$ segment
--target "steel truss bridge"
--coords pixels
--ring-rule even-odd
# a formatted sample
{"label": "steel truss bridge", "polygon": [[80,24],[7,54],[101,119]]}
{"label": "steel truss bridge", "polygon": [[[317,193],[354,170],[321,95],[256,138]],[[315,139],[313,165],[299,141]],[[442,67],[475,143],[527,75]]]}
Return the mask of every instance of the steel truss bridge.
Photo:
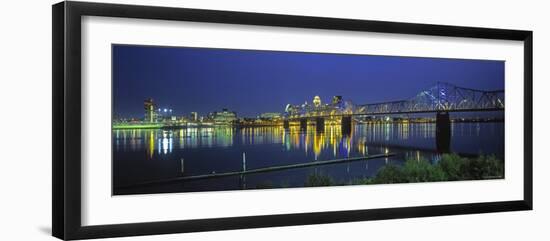
{"label": "steel truss bridge", "polygon": [[353,114],[360,114],[373,115],[399,113],[445,112],[459,112],[503,110],[505,105],[504,96],[504,90],[500,90],[486,91],[468,88],[459,87],[448,83],[439,82],[434,86],[422,91],[412,98],[405,100],[377,103],[361,105],[357,106]]}
{"label": "steel truss bridge", "polygon": [[321,109],[310,108],[301,110],[298,115],[289,115],[285,118],[288,120],[319,117],[356,116],[382,115],[397,114],[456,112],[497,111],[504,110],[505,105],[504,90],[493,90],[489,91],[460,87],[449,83],[439,82],[433,86],[420,92],[414,97],[404,100],[355,105],[351,108],[346,108],[341,106],[335,105],[328,111],[327,108]]}

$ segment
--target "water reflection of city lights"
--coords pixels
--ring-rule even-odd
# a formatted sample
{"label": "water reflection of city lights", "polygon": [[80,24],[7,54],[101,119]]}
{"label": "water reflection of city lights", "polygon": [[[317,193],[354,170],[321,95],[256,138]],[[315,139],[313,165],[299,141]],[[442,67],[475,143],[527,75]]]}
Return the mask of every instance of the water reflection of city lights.
{"label": "water reflection of city lights", "polygon": [[153,131],[149,131],[149,141],[148,150],[147,150],[149,158],[152,158],[153,156],[155,143],[155,138],[154,133]]}
{"label": "water reflection of city lights", "polygon": [[[292,125],[285,129],[281,126],[273,126],[242,128],[238,129],[230,126],[190,127],[173,130],[159,129],[113,130],[113,149],[117,151],[138,151],[143,150],[148,159],[153,159],[156,153],[163,155],[173,153],[174,149],[211,148],[228,147],[239,145],[267,145],[276,144],[280,146],[282,151],[289,152],[299,151],[310,158],[316,160],[336,158],[343,158],[353,156],[366,156],[379,153],[388,154],[390,151],[388,147],[394,145],[398,148],[402,143],[422,139],[435,139],[435,123],[374,123],[354,124],[351,133],[342,133],[342,126],[326,122],[323,130],[319,130],[313,125],[308,126],[306,130],[302,130],[298,124]],[[456,129],[456,135],[476,135],[480,125],[473,124],[465,127]],[[404,153],[405,158],[420,160],[421,158],[435,160],[431,157],[425,157],[423,152],[414,149]],[[400,152],[396,149],[391,151]]]}
{"label": "water reflection of city lights", "polygon": [[[164,135],[164,136],[161,141],[162,143],[162,150],[163,154],[167,154],[172,152],[172,146],[173,140],[171,136],[169,135]],[[160,149],[159,150],[160,152]]]}

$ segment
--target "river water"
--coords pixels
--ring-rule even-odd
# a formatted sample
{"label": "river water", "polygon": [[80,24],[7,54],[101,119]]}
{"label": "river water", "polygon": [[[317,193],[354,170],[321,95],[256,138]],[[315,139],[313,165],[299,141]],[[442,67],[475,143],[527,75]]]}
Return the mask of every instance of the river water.
{"label": "river water", "polygon": [[[325,126],[324,131],[318,132],[313,127],[305,131],[293,126],[286,130],[282,127],[261,127],[239,128],[223,127],[171,129],[173,130],[150,129],[113,130],[113,191],[114,195],[125,194],[209,191],[272,188],[303,187],[311,175],[320,175],[327,176],[337,185],[350,183],[360,178],[372,177],[382,167],[390,163],[399,165],[408,159],[424,159],[436,164],[442,155],[436,149],[435,123],[379,123],[377,124],[355,124],[350,134],[342,134],[340,126]],[[493,154],[500,158],[504,158],[504,123],[500,122],[482,123],[451,123],[450,151],[466,156],[475,156],[481,154]],[[231,172],[276,166],[353,157],[358,157],[386,153],[396,154],[394,156],[365,160],[242,175],[182,181],[169,181],[175,178],[207,174]],[[143,182],[166,180],[168,181],[142,186]]]}

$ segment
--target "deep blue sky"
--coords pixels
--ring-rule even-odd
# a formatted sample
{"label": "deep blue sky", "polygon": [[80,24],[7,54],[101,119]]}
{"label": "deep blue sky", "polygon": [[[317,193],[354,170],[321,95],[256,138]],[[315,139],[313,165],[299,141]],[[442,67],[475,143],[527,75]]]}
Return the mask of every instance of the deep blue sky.
{"label": "deep blue sky", "polygon": [[319,95],[324,103],[331,100],[333,95],[342,95],[345,100],[350,100],[355,104],[407,99],[439,81],[447,82],[464,87],[487,90],[504,89],[504,61],[469,60],[332,54],[196,48],[141,46],[113,45],[113,83],[114,113],[116,117],[143,117],[143,101],[147,98],[152,98],[159,107],[172,108],[177,115],[187,115],[194,110],[201,115],[224,108],[236,111],[239,116],[248,116],[252,117],[264,112],[283,112],[286,104],[310,103],[315,95]]}

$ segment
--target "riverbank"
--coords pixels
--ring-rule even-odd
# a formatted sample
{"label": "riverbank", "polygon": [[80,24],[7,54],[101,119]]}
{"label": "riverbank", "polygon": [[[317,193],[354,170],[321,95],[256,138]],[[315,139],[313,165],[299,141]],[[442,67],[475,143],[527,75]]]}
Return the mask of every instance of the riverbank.
{"label": "riverbank", "polygon": [[447,181],[481,180],[500,179],[504,178],[504,161],[495,157],[494,155],[482,155],[475,158],[470,158],[462,157],[456,154],[444,154],[439,162],[432,164],[425,160],[407,160],[404,165],[400,166],[392,164],[388,164],[380,169],[375,176],[370,178],[356,179],[346,183],[338,183],[329,176],[321,174],[310,174],[305,182],[305,186],[327,186],[350,185],[381,184],[404,183],[434,182]]}

